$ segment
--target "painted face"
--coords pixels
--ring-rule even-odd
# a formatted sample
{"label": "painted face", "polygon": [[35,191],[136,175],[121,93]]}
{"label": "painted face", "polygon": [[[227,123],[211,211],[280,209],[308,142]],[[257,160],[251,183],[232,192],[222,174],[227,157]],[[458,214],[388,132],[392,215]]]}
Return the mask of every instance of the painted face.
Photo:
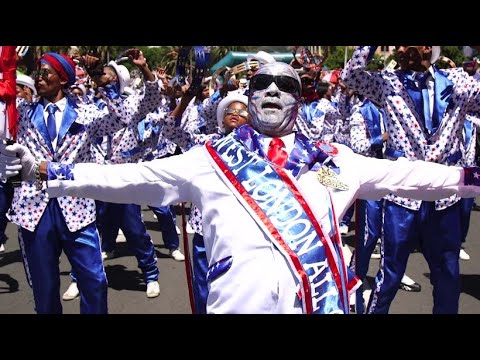
{"label": "painted face", "polygon": [[431,50],[431,46],[396,46],[397,55],[396,55],[400,66],[403,70],[424,71],[427,69],[430,64]]}
{"label": "painted face", "polygon": [[251,116],[251,125],[258,131],[263,134],[274,137],[279,137],[291,133],[298,114],[298,109],[301,91],[301,84],[299,76],[291,66],[285,63],[279,62],[263,65],[250,81],[250,91],[248,111]]}

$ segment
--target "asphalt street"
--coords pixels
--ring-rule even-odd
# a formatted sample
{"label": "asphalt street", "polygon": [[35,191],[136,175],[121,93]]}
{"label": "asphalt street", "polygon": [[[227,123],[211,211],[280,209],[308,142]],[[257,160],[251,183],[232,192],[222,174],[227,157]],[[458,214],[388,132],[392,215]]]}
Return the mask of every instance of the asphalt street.
{"label": "asphalt street", "polygon": [[[117,247],[117,257],[105,261],[105,268],[109,284],[109,314],[190,314],[191,312],[187,287],[185,266],[184,262],[177,262],[168,256],[168,251],[164,246],[157,222],[149,209],[143,209],[144,220],[155,246],[160,272],[161,295],[156,298],[148,299],[145,294],[146,286],[143,281],[141,273],[137,266],[136,260],[129,250],[125,242],[118,242]],[[27,282],[18,243],[16,226],[9,223],[7,229],[8,240],[6,244],[6,251],[0,255],[0,314],[35,314],[32,292]],[[477,262],[480,257],[480,243],[478,239],[480,232],[480,212],[472,212],[470,229],[465,248],[472,259],[468,261],[460,261],[461,271],[461,281],[460,314],[480,314],[480,267]],[[432,287],[429,281],[429,272],[427,264],[421,253],[412,253],[407,268],[407,274],[422,286],[421,292],[416,293],[399,290],[391,308],[390,314],[432,314]],[[70,284],[70,265],[63,253],[60,259],[61,283],[62,294]],[[62,301],[64,314],[79,314],[79,298],[69,301]],[[372,282],[378,268],[378,260],[371,259],[368,280]],[[347,243],[351,243],[353,238],[352,230],[345,238]],[[177,223],[181,228],[181,218],[177,216]],[[182,245],[182,236],[179,237]]]}

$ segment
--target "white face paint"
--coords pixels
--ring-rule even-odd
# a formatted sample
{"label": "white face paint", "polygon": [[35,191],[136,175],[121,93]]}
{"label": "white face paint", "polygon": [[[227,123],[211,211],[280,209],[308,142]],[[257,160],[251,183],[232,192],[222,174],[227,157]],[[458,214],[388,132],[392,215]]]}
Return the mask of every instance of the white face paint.
{"label": "white face paint", "polygon": [[279,89],[273,80],[266,89],[258,90],[250,89],[250,94],[248,107],[248,111],[251,115],[251,125],[258,131],[263,134],[274,137],[280,137],[291,133],[298,114],[298,110],[301,90],[301,84],[299,76],[291,66],[285,63],[279,62],[263,65],[255,75],[264,74],[278,76],[285,76],[293,78],[298,83],[300,93],[296,93],[292,94]]}

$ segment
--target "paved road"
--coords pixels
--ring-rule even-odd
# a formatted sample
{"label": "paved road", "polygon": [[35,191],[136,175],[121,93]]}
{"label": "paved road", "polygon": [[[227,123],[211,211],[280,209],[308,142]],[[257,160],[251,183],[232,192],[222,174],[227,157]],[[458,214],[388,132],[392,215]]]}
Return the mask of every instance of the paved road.
{"label": "paved road", "polygon": [[[145,295],[146,288],[134,257],[130,253],[125,242],[117,243],[118,254],[116,258],[104,261],[109,284],[109,313],[114,314],[190,314],[190,309],[184,263],[175,261],[167,256],[168,252],[165,248],[156,222],[151,211],[143,210],[144,220],[154,241],[160,270],[161,296],[149,300]],[[7,230],[10,239],[6,245],[6,252],[0,255],[0,314],[34,314],[32,292],[27,283],[18,244],[16,227],[9,223]],[[477,262],[480,257],[480,243],[477,238],[480,233],[480,212],[472,212],[470,232],[466,244],[467,251],[471,256],[471,261],[461,261],[461,273],[462,291],[460,299],[460,314],[480,314],[480,267]],[[422,285],[422,291],[418,293],[411,293],[400,290],[391,307],[391,314],[431,314],[432,302],[432,288],[429,282],[429,270],[421,253],[413,253],[410,258],[406,273]],[[62,292],[67,289],[70,282],[69,273],[70,267],[67,258],[62,254],[60,262]],[[65,314],[79,314],[79,299],[63,303]],[[372,260],[368,275],[372,281],[378,267],[378,260]],[[351,232],[346,240],[351,240]]]}

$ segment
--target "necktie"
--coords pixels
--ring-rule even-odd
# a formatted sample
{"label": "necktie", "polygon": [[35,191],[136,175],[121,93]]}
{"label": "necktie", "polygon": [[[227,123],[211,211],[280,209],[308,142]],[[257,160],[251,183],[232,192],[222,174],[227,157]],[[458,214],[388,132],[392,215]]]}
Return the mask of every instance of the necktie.
{"label": "necktie", "polygon": [[431,134],[433,129],[432,120],[430,110],[430,99],[428,87],[428,80],[430,77],[430,73],[422,73],[418,75],[419,86],[421,90],[423,103],[422,107],[423,107],[424,124],[429,133]]}
{"label": "necktie", "polygon": [[[428,88],[428,80],[430,76],[430,73],[425,73],[407,74],[406,77],[407,81],[406,88],[410,96],[414,102],[417,112],[420,116],[420,120],[424,125],[424,126],[430,134],[432,130],[432,121],[430,111],[430,104]],[[415,83],[414,80],[418,82],[418,87]]]}
{"label": "necktie", "polygon": [[267,154],[267,158],[272,162],[279,166],[284,167],[285,167],[288,157],[288,153],[284,150],[285,146],[284,142],[279,138],[273,138],[270,143],[269,148]]}
{"label": "necktie", "polygon": [[55,113],[58,109],[58,107],[54,104],[50,104],[47,108],[48,113],[47,122],[47,127],[50,138],[52,142],[54,141],[57,135],[56,126]]}

